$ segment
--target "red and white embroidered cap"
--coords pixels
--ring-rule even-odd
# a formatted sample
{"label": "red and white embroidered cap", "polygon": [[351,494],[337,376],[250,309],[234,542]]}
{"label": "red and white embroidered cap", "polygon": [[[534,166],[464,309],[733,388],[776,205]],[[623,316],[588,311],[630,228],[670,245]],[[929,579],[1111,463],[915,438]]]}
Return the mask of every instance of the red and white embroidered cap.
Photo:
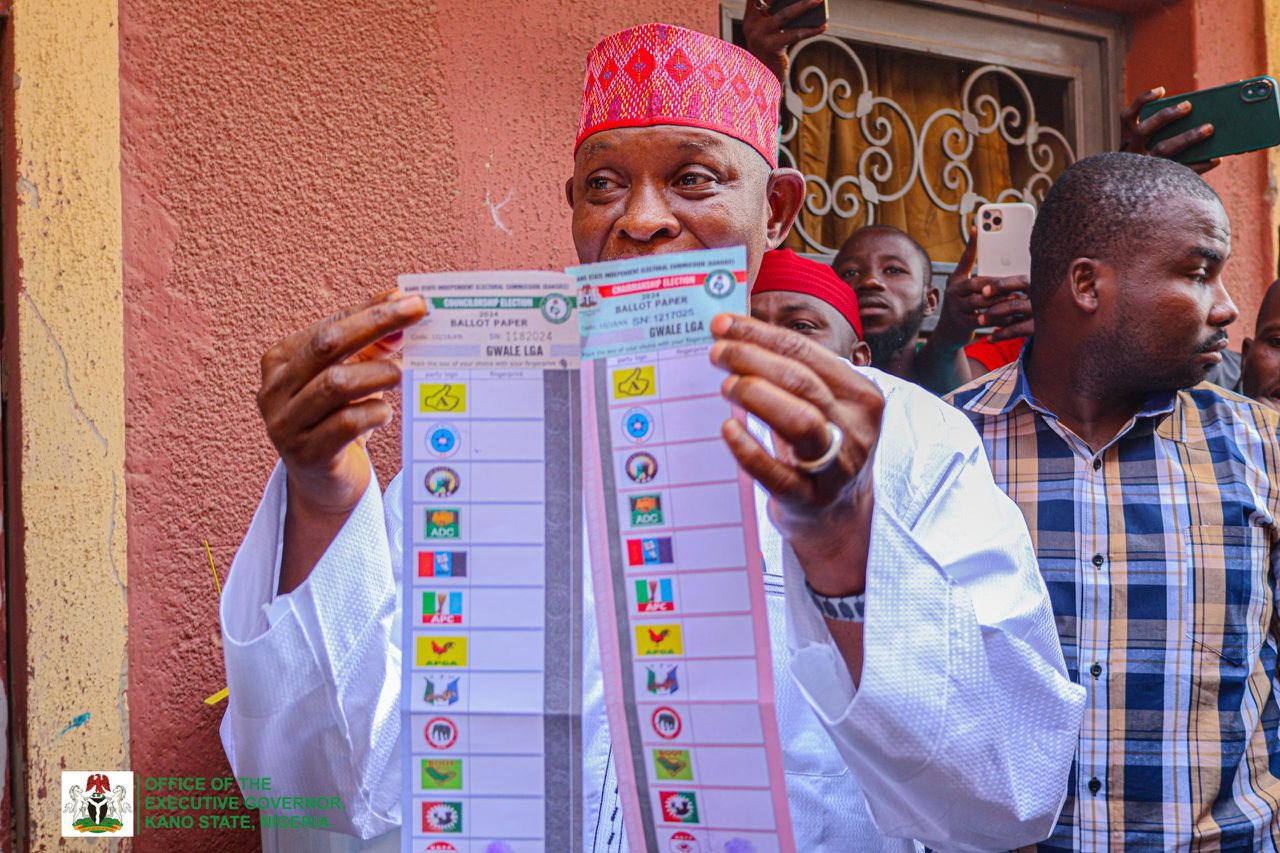
{"label": "red and white embroidered cap", "polygon": [[677,125],[712,130],[743,141],[757,151],[773,169],[777,167],[780,85],[776,77],[750,53],[719,38],[668,24],[650,23],[623,30],[604,38],[588,53],[579,127],[574,152],[589,135],[614,128]]}

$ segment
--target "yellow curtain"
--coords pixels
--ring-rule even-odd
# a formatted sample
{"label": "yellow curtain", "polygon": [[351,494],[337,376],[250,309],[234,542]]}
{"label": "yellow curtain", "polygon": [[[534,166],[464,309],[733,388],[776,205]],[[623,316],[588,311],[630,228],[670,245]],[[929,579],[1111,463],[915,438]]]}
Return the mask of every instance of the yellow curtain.
{"label": "yellow curtain", "polygon": [[[942,108],[961,109],[961,89],[968,70],[957,61],[859,45],[854,48],[866,68],[869,92],[896,102],[910,118],[918,134],[929,115]],[[857,118],[845,119],[825,108],[805,117],[788,147],[800,172],[823,176],[831,187],[841,175],[859,175],[858,163],[868,145]],[[964,248],[956,213],[942,210],[932,202],[919,179],[901,199],[876,205],[875,222],[899,227],[919,241],[936,261],[955,262]],[[860,94],[861,78],[853,61],[835,45],[819,42],[800,52],[792,71],[797,93],[810,108],[821,98],[821,87],[807,94],[800,91],[798,72],[811,65],[820,69],[830,82],[840,77],[850,82],[849,97],[836,99],[841,109],[854,113]],[[966,163],[973,176],[973,192],[993,202],[1000,191],[1012,187],[1008,147],[998,133],[978,135]],[[876,184],[886,196],[900,189],[910,173],[913,153],[910,132],[899,115],[889,107],[877,105],[867,119],[876,138],[885,135],[875,122],[879,117],[889,121],[893,136],[883,146],[892,158],[892,176]],[[936,121],[921,145],[925,148],[924,167],[937,195],[951,205],[959,204],[964,189],[949,190],[944,187],[942,170],[947,160],[941,149],[942,136],[948,129],[961,127],[957,119],[947,116]],[[820,217],[801,209],[801,225],[825,246],[837,249],[853,231],[867,223],[867,207],[863,203],[856,216],[846,219],[832,212]],[[998,96],[998,80],[991,74],[981,77],[970,96],[971,108],[979,95]],[[836,206],[849,209],[849,192],[861,194],[855,187],[836,192]],[[794,229],[785,245],[800,251],[809,250]],[[872,157],[867,164],[868,176],[884,164],[882,158]],[[979,121],[990,124],[990,115],[979,115]]]}

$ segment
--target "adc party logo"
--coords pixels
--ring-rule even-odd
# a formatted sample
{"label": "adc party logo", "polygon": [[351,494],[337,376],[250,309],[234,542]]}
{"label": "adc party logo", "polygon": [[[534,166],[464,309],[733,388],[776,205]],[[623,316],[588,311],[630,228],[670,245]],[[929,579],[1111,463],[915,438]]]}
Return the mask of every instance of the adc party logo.
{"label": "adc party logo", "polygon": [[61,772],[62,806],[62,837],[134,837],[134,779],[132,771],[118,770],[102,771],[65,771]]}

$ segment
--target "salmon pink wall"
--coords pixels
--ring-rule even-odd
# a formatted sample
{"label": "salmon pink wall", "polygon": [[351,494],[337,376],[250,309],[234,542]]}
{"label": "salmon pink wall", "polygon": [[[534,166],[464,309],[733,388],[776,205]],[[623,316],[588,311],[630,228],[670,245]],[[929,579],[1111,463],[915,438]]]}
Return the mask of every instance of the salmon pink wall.
{"label": "salmon pink wall", "polygon": [[[1268,72],[1262,4],[1256,0],[1178,0],[1165,6],[1133,18],[1131,47],[1126,65],[1126,98],[1158,85],[1164,85],[1169,95],[1215,86]],[[1276,274],[1276,235],[1272,229],[1272,210],[1276,191],[1266,151],[1226,158],[1222,165],[1205,176],[1222,198],[1232,224],[1232,258],[1226,268],[1227,286],[1240,310],[1240,319],[1230,327],[1232,349],[1239,349],[1241,337],[1252,335],[1255,316],[1263,293]]]}
{"label": "salmon pink wall", "polygon": [[[635,0],[625,3],[495,1],[481,4],[411,0],[239,2],[228,0],[120,0],[126,348],[131,768],[141,775],[214,775],[228,772],[216,731],[226,703],[210,707],[201,701],[225,685],[214,588],[202,542],[208,539],[219,571],[225,574],[275,459],[254,407],[259,355],[285,334],[392,283],[400,272],[502,267],[555,268],[574,262],[563,183],[569,174],[584,53],[602,34],[656,18],[716,33],[719,7],[708,0]],[[135,850],[257,850],[255,833],[143,833]],[[398,469],[397,425],[375,440],[376,461],[384,482]]]}

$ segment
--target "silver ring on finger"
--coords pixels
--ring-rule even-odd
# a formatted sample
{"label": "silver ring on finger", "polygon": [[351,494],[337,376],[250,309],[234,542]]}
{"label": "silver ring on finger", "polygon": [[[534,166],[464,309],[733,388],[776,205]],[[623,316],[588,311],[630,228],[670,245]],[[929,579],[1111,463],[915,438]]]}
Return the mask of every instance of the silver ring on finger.
{"label": "silver ring on finger", "polygon": [[797,469],[809,475],[816,475],[830,468],[838,457],[844,441],[844,432],[835,422],[828,421],[826,425],[830,440],[829,446],[819,458],[812,460],[795,460],[794,464]]}
{"label": "silver ring on finger", "polygon": [[769,10],[770,6],[768,0],[753,0],[755,6],[759,11],[766,12]]}

